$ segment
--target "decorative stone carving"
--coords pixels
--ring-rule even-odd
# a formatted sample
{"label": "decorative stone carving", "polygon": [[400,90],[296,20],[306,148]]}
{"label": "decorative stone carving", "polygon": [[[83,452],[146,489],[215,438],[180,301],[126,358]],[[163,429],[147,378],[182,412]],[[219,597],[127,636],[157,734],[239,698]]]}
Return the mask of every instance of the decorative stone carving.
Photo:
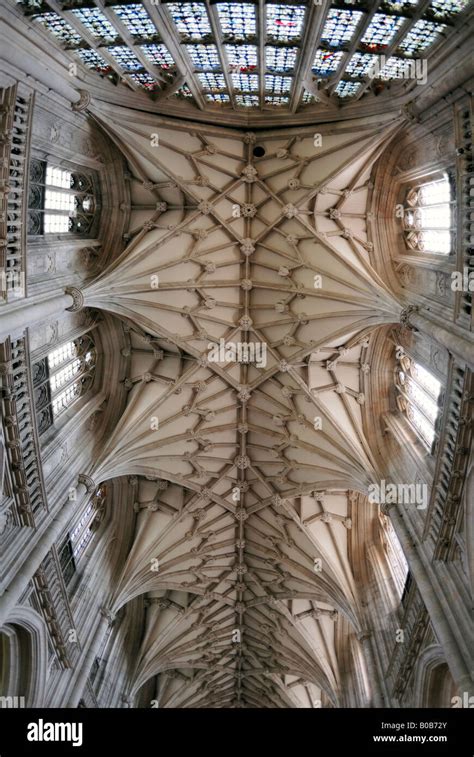
{"label": "decorative stone carving", "polygon": [[92,494],[97,490],[97,486],[93,479],[89,475],[85,474],[78,474],[78,483],[84,485],[88,494]]}
{"label": "decorative stone carving", "polygon": [[90,93],[85,90],[79,89],[80,99],[71,105],[72,110],[76,112],[82,112],[86,110],[89,106],[91,101],[91,97]]}
{"label": "decorative stone carving", "polygon": [[84,306],[84,298],[83,294],[79,288],[73,286],[69,286],[65,288],[65,294],[69,294],[73,300],[73,304],[69,307],[65,309],[71,312],[77,312],[81,310]]}

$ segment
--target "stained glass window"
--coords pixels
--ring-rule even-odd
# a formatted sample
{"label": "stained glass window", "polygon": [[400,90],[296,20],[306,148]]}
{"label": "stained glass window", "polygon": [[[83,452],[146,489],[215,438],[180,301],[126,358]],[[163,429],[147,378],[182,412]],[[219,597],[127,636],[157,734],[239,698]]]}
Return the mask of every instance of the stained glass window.
{"label": "stained glass window", "polygon": [[257,47],[253,45],[224,45],[230,67],[238,71],[244,72],[257,67],[258,61]]}
{"label": "stained glass window", "polygon": [[82,38],[69,24],[56,14],[51,12],[33,16],[33,20],[41,24],[67,46],[72,47],[76,46],[82,43]]}
{"label": "stained glass window", "polygon": [[133,36],[138,39],[146,39],[153,38],[157,36],[156,28],[142,5],[134,3],[130,5],[118,5],[112,6],[112,9]]}
{"label": "stained glass window", "polygon": [[233,84],[236,89],[243,91],[258,91],[259,87],[259,81],[257,75],[250,74],[232,73],[231,75]]}
{"label": "stained glass window", "polygon": [[96,362],[96,353],[94,343],[91,336],[87,334],[64,344],[50,353],[45,359],[35,364],[33,373],[34,379],[34,393],[39,433],[44,433],[67,408],[92,385]]}
{"label": "stained glass window", "polygon": [[361,85],[359,82],[354,82],[341,80],[338,84],[335,91],[338,96],[342,98],[354,96],[358,91]]}
{"label": "stained glass window", "polygon": [[457,14],[466,8],[469,4],[469,0],[432,0],[430,7],[434,12],[437,17],[445,17]]}
{"label": "stained glass window", "polygon": [[407,9],[413,9],[413,7],[418,5],[419,0],[383,0],[382,5],[387,8],[395,11],[402,12]]}
{"label": "stained glass window", "polygon": [[109,43],[117,41],[118,33],[106,17],[99,9],[93,8],[76,8],[71,11],[94,37],[101,38],[104,42]]}
{"label": "stained glass window", "polygon": [[144,54],[150,62],[159,67],[165,69],[175,69],[175,63],[167,48],[162,44],[151,44],[142,46],[141,49]]}
{"label": "stained glass window", "polygon": [[225,80],[223,74],[205,73],[199,73],[198,76],[201,82],[202,86],[206,89],[218,90],[226,88]]}
{"label": "stained glass window", "polygon": [[446,27],[443,25],[420,19],[402,41],[399,46],[399,49],[411,54],[419,52],[426,49],[438,39],[439,35]]}
{"label": "stained glass window", "polygon": [[396,377],[396,384],[399,391],[397,402],[399,409],[405,412],[410,422],[426,445],[431,448],[436,432],[436,423],[440,414],[439,401],[441,393],[441,384],[429,371],[401,352]]}
{"label": "stained glass window", "polygon": [[168,4],[168,9],[179,32],[185,39],[204,39],[211,35],[211,27],[204,3],[188,3],[172,3]]}
{"label": "stained glass window", "polygon": [[406,59],[394,57],[390,57],[386,62],[384,66],[380,72],[380,79],[386,79],[403,78],[410,62]]}
{"label": "stained glass window", "polygon": [[290,91],[293,79],[290,77],[284,77],[269,75],[265,75],[265,91],[277,94],[282,94],[286,92]]}
{"label": "stained glass window", "polygon": [[243,94],[237,94],[235,98],[237,105],[248,107],[259,106],[259,97],[255,95]]}
{"label": "stained glass window", "polygon": [[130,79],[140,86],[150,91],[152,91],[160,89],[160,86],[156,79],[147,72],[131,72],[129,75]]}
{"label": "stained glass window", "polygon": [[289,97],[285,96],[271,95],[265,95],[265,103],[278,106],[283,106],[289,104]]}
{"label": "stained glass window", "polygon": [[220,23],[223,32],[227,40],[245,40],[256,36],[256,20],[255,5],[248,3],[217,3],[217,10]]}
{"label": "stained glass window", "polygon": [[206,93],[205,97],[207,98],[205,99],[211,102],[228,103],[230,102],[230,98],[228,94],[224,93]]}
{"label": "stained glass window", "polygon": [[110,70],[110,64],[100,55],[94,50],[90,48],[80,48],[75,51],[75,53],[81,60],[83,64],[89,68],[99,71],[104,71]]}
{"label": "stained glass window", "polygon": [[266,4],[267,30],[267,35],[269,39],[285,42],[295,40],[301,37],[306,6],[290,5],[279,5]]}
{"label": "stained glass window", "polygon": [[373,68],[375,63],[378,59],[378,56],[366,53],[354,53],[346,67],[345,72],[354,76],[358,76],[362,77],[367,75]]}
{"label": "stained glass window", "polygon": [[28,233],[32,235],[73,233],[83,236],[92,236],[93,227],[98,220],[98,203],[96,197],[96,184],[92,173],[83,173],[54,166],[47,164],[43,161],[31,160],[30,169]]}
{"label": "stained glass window", "polygon": [[125,71],[136,71],[142,69],[143,67],[141,63],[128,46],[116,46],[112,47],[108,47],[107,51],[119,64]]}
{"label": "stained glass window", "polygon": [[313,72],[325,76],[336,70],[343,55],[342,51],[335,52],[322,49],[318,49],[315,58],[313,65]]}
{"label": "stained glass window", "polygon": [[303,96],[302,100],[303,104],[312,104],[316,102],[316,98],[311,93],[306,90],[305,90],[303,94]]}
{"label": "stained glass window", "polygon": [[335,9],[330,10],[322,33],[321,40],[323,43],[336,47],[341,46],[350,41],[359,22],[362,16],[361,11],[350,11]]}
{"label": "stained glass window", "polygon": [[186,49],[195,67],[204,69],[221,68],[221,63],[216,45],[204,45],[187,45]]}
{"label": "stained glass window", "polygon": [[298,47],[277,47],[267,46],[265,49],[265,60],[267,69],[282,72],[292,71],[294,68],[298,51]]}
{"label": "stained glass window", "polygon": [[398,30],[406,20],[402,17],[385,15],[385,14],[376,13],[374,16],[361,40],[363,45],[372,49],[378,49],[386,47],[392,40]]}
{"label": "stained glass window", "polygon": [[452,232],[451,185],[447,173],[434,180],[410,189],[407,195],[403,221],[406,241],[410,249],[431,253],[450,254],[452,247]]}
{"label": "stained glass window", "polygon": [[176,98],[181,99],[192,100],[193,98],[192,92],[186,84],[185,84],[178,88],[178,89],[172,96]]}

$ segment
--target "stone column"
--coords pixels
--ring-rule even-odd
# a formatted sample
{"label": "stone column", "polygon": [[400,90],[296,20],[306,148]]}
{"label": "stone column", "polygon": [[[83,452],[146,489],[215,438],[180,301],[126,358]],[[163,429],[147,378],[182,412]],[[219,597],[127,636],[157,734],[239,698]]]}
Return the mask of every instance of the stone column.
{"label": "stone column", "polygon": [[65,706],[69,708],[77,708],[78,704],[88,680],[93,663],[100,650],[104,636],[108,626],[113,624],[115,617],[110,611],[105,608],[101,608],[100,613],[100,619],[92,638],[90,642],[86,646],[84,653],[78,661],[75,668],[80,671],[78,677],[72,682],[72,690]]}
{"label": "stone column", "polygon": [[[401,323],[409,327],[413,327],[427,335],[427,337],[448,350],[456,359],[474,371],[474,336],[468,332],[460,328],[452,322],[444,325],[435,315],[424,310],[422,314],[416,306],[408,306],[402,313],[400,319]],[[449,330],[444,326],[448,324]]]}
{"label": "stone column", "polygon": [[3,306],[0,310],[0,341],[5,341],[5,339],[11,335],[16,335],[22,333],[26,328],[51,319],[60,315],[66,310],[74,311],[79,310],[81,306],[77,294],[78,290],[74,288],[70,288],[63,294],[57,294],[49,298],[38,301],[33,301],[27,298],[14,307]]}
{"label": "stone column", "polygon": [[33,548],[11,582],[5,589],[0,597],[0,627],[7,621],[12,609],[17,603],[35,573],[38,569],[45,556],[55,543],[81,505],[96,489],[96,485],[90,477],[83,475],[79,475],[76,490],[76,498],[67,502],[45,525],[45,531]]}
{"label": "stone column", "polygon": [[473,684],[469,668],[465,661],[448,621],[442,605],[436,593],[428,572],[417,550],[417,545],[409,531],[406,525],[405,519],[399,511],[397,505],[392,505],[389,514],[419,591],[428,612],[435,634],[444,651],[445,658],[455,682],[460,692],[471,692]]}
{"label": "stone column", "polygon": [[378,708],[384,707],[384,703],[382,697],[379,682],[377,667],[374,657],[374,651],[371,644],[371,632],[363,631],[357,637],[359,642],[360,642],[369,675],[374,706]]}

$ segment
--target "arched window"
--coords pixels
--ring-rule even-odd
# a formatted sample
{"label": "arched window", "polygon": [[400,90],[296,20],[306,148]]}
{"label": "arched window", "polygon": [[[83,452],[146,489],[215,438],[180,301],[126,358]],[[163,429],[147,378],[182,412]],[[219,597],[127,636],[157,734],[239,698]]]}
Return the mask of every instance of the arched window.
{"label": "arched window", "polygon": [[78,170],[55,166],[44,161],[33,159],[30,163],[28,233],[32,236],[50,234],[72,234],[83,237],[92,237],[96,233],[99,217],[99,203],[98,182],[96,172],[84,169]]}
{"label": "arched window", "polygon": [[383,513],[379,511],[379,518],[382,529],[382,540],[394,581],[401,599],[404,595],[409,577],[409,567],[398,538],[389,517]]}
{"label": "arched window", "polygon": [[106,502],[106,486],[101,484],[73,524],[59,548],[59,559],[65,583],[69,584],[77,569],[78,563],[91,543],[94,533],[102,519],[105,510]]}
{"label": "arched window", "polygon": [[35,391],[35,399],[39,434],[43,433],[61,414],[91,386],[93,380],[96,362],[96,352],[91,335],[84,335],[73,341],[68,342],[53,351],[45,358],[33,366],[33,380]]}
{"label": "arched window", "polygon": [[403,353],[399,359],[396,371],[396,384],[398,392],[397,403],[399,410],[405,413],[411,425],[425,445],[431,451],[434,443],[440,411],[441,383],[425,368]]}
{"label": "arched window", "polygon": [[453,248],[454,221],[452,191],[451,183],[448,174],[444,173],[434,179],[411,188],[407,193],[404,209],[403,222],[405,239],[409,249],[426,253],[443,254],[448,255]]}

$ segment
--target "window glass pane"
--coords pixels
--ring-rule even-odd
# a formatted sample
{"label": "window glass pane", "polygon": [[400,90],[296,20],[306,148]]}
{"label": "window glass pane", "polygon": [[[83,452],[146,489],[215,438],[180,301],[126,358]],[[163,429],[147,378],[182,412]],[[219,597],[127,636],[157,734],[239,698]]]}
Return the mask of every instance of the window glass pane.
{"label": "window glass pane", "polygon": [[438,38],[440,33],[447,28],[443,25],[420,19],[402,41],[399,46],[400,50],[410,53],[416,53],[426,49]]}
{"label": "window glass pane", "polygon": [[141,50],[145,55],[153,64],[165,69],[171,69],[175,68],[175,62],[165,45],[161,44],[142,45]]}
{"label": "window glass pane", "polygon": [[322,75],[327,75],[333,72],[337,69],[343,55],[342,51],[334,52],[336,51],[330,51],[323,49],[318,49],[315,58],[313,65],[313,72]]}
{"label": "window glass pane", "polygon": [[62,188],[70,188],[71,184],[72,172],[55,166],[47,165],[46,172],[46,184]]}
{"label": "window glass pane", "polygon": [[248,3],[242,3],[217,3],[217,10],[221,28],[227,40],[242,40],[255,37],[256,33],[256,20],[255,5]]}
{"label": "window glass pane", "polygon": [[129,71],[141,70],[143,67],[141,62],[127,46],[113,46],[107,48],[107,52],[111,55],[124,70]]}
{"label": "window glass pane", "polygon": [[359,22],[363,14],[358,11],[334,10],[330,10],[322,33],[321,41],[331,46],[341,46],[345,43],[350,41]]}
{"label": "window glass pane", "polygon": [[112,9],[133,36],[137,38],[151,38],[157,35],[156,28],[148,15],[142,4],[138,4],[134,3],[129,5],[118,5],[112,6]]}
{"label": "window glass pane", "polygon": [[65,21],[55,13],[51,12],[33,16],[33,20],[43,25],[49,31],[53,34],[68,47],[73,47],[81,44],[82,40],[81,36]]}
{"label": "window glass pane", "polygon": [[296,57],[299,49],[295,47],[275,47],[267,46],[265,49],[265,60],[267,69],[284,72],[293,70],[296,62]]}
{"label": "window glass pane", "polygon": [[65,215],[62,215],[46,213],[44,215],[44,233],[65,233],[69,231],[69,217]]}
{"label": "window glass pane", "polygon": [[393,39],[398,30],[406,20],[402,17],[385,15],[385,14],[376,13],[363,36],[361,41],[367,46],[375,48],[387,46]]}
{"label": "window glass pane", "polygon": [[267,36],[273,40],[284,41],[299,39],[302,34],[303,22],[305,14],[305,6],[289,5],[278,5],[266,4],[267,30]]}
{"label": "window glass pane", "polygon": [[117,39],[118,35],[114,27],[100,10],[95,8],[75,8],[72,12],[77,18],[87,29],[93,36],[101,39],[105,42],[113,42]]}
{"label": "window glass pane", "polygon": [[241,74],[233,73],[231,76],[234,87],[239,90],[244,91],[258,91],[258,75],[253,75]]}
{"label": "window glass pane", "polygon": [[75,376],[80,370],[81,366],[81,362],[79,359],[75,359],[75,360],[56,373],[51,376],[50,379],[51,390],[54,392],[63,386]]}
{"label": "window glass pane", "polygon": [[230,66],[234,67],[243,72],[249,69],[257,67],[258,60],[257,53],[257,47],[253,45],[224,45],[228,61]]}
{"label": "window glass pane", "polygon": [[72,212],[75,210],[74,195],[69,193],[46,189],[45,196],[45,209],[60,210]]}
{"label": "window glass pane", "polygon": [[211,27],[204,3],[171,3],[167,6],[179,33],[185,38],[196,39],[202,39],[211,34]]}
{"label": "window glass pane", "polygon": [[74,357],[77,353],[77,349],[75,343],[72,341],[65,344],[48,354],[48,363],[50,370],[65,362],[70,358]]}
{"label": "window glass pane", "polygon": [[436,401],[441,393],[441,384],[430,372],[420,365],[412,361],[411,366],[411,373],[420,385],[433,396]]}
{"label": "window glass pane", "polygon": [[204,69],[221,68],[221,63],[217,48],[215,45],[187,45],[186,49],[195,67]]}

